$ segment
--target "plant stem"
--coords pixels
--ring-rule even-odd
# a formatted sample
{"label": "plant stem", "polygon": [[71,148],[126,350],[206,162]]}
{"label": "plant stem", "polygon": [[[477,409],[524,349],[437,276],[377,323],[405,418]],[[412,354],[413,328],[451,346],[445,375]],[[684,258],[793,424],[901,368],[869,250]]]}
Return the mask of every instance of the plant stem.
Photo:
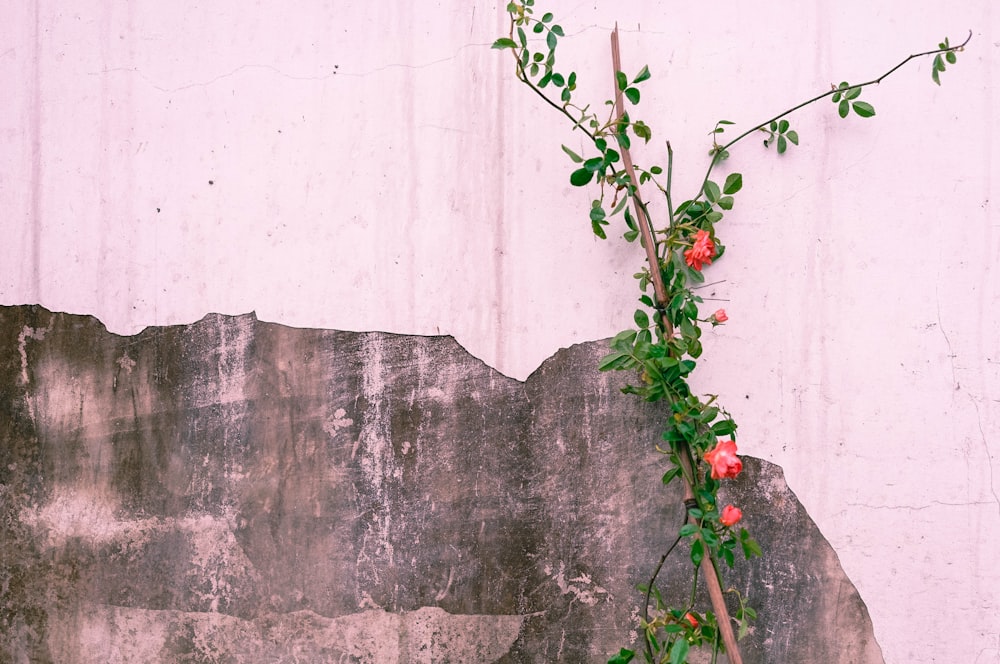
{"label": "plant stem", "polygon": [[[650,269],[650,274],[658,307],[662,311],[669,303],[660,267],[657,249],[646,207],[642,201],[634,168],[629,150],[620,145],[624,170],[630,181],[636,216]],[[624,101],[623,92],[618,86],[616,74],[621,70],[617,24],[611,35],[611,42],[613,73],[612,79],[614,84],[616,122],[622,121]],[[664,327],[664,337],[673,336],[673,327],[669,320],[661,315]]]}

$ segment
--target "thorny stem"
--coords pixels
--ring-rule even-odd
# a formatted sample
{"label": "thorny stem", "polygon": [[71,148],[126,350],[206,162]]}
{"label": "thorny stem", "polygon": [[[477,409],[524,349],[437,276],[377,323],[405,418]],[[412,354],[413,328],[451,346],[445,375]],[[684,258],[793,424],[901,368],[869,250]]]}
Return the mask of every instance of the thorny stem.
{"label": "thorny stem", "polygon": [[[698,193],[692,200],[697,201],[702,195],[706,184],[714,168],[721,160],[721,156],[733,145],[747,136],[794,112],[806,106],[843,90],[834,88],[796,105],[746,131],[727,143],[716,149]],[[906,58],[879,77],[860,84],[850,85],[848,89],[858,89],[878,84],[890,75],[913,59],[930,55],[949,52],[961,51],[972,38],[971,29],[965,41],[958,45],[946,48],[941,48],[911,55]]]}
{"label": "thorny stem", "polygon": [[[654,238],[652,225],[638,190],[638,181],[636,177],[629,150],[622,145],[621,155],[625,171],[633,188],[632,196],[635,203],[636,215],[648,261],[656,300],[663,324],[665,337],[673,336],[673,328],[671,323],[662,313],[668,302],[668,298],[661,271],[656,242]],[[611,34],[611,41],[613,72],[612,76],[615,92],[615,110],[618,123],[622,120],[624,103],[623,92],[617,84],[617,73],[621,71],[620,56],[618,45],[617,23]]]}

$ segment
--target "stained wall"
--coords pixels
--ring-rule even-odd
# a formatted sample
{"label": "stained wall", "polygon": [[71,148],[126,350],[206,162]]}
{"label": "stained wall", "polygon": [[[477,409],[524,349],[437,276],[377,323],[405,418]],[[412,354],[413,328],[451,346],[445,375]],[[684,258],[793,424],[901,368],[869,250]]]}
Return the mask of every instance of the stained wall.
{"label": "stained wall", "polygon": [[[524,378],[559,347],[612,335],[631,320],[636,248],[593,240],[585,213],[592,193],[570,188],[560,142],[581,151],[585,144],[515,82],[502,56],[486,48],[503,29],[502,8],[474,3],[426,7],[261,3],[141,7],[121,4],[40,2],[11,8],[0,27],[0,80],[4,88],[0,159],[0,301],[97,316],[114,332],[131,335],[147,326],[194,322],[207,312],[244,313],[293,326],[450,335],[505,375]],[[909,54],[973,32],[973,40],[938,88],[929,82],[929,61],[916,61],[865,94],[879,115],[842,121],[823,105],[793,118],[803,144],[781,158],[750,143],[732,157],[729,168],[744,172],[745,188],[722,229],[729,252],[710,274],[718,284],[706,293],[728,309],[732,322],[711,334],[699,386],[719,396],[741,423],[741,449],[780,465],[867,604],[887,662],[1000,660],[1000,581],[992,561],[1000,539],[1000,453],[996,445],[998,376],[995,180],[997,17],[989,1],[947,8],[923,0],[899,9],[853,0],[840,3],[777,3],[706,10],[703,4],[631,3],[628,7],[552,3],[568,37],[561,60],[582,76],[581,93],[600,105],[610,84],[606,36],[619,21],[625,69],[651,68],[640,114],[657,132],[641,160],[662,160],[664,138],[675,147],[677,187],[695,189],[705,166],[709,131],[718,118],[749,126],[839,80],[868,80]],[[939,657],[942,615],[949,619],[948,653]]]}

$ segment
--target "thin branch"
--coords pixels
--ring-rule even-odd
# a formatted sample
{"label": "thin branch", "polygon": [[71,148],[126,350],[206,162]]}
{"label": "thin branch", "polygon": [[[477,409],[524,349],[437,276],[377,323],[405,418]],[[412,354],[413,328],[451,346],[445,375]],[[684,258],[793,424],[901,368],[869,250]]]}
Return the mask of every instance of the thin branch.
{"label": "thin branch", "polygon": [[[679,534],[674,541],[662,556],[651,577],[645,593],[645,600],[643,610],[643,620],[647,625],[649,622],[648,608],[649,606],[650,596],[652,589],[664,563],[681,539]],[[651,662],[653,659],[653,655],[648,633],[645,640],[647,651]],[[687,508],[685,507],[684,519],[681,524],[682,528],[687,521]]]}
{"label": "thin branch", "polygon": [[[775,122],[808,105],[839,92],[845,92],[843,89],[834,88],[796,105],[746,131],[716,150],[697,195],[690,200],[696,201],[703,195],[705,186],[714,168],[721,160],[721,156],[733,145],[747,136]],[[962,50],[972,37],[971,29],[968,36],[962,44],[947,48],[941,48],[911,55],[877,78],[860,84],[850,85],[848,89],[862,88],[878,84],[890,75],[913,59],[936,54]]]}

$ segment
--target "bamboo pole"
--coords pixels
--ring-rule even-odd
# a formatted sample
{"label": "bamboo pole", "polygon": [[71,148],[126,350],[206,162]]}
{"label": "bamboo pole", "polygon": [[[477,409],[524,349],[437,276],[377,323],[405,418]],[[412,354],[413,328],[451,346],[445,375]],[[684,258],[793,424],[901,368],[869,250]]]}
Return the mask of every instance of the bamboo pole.
{"label": "bamboo pole", "polygon": [[[629,150],[623,146],[619,145],[626,174],[635,188],[634,199],[634,207],[648,261],[656,300],[660,307],[665,307],[667,303],[667,294],[662,278],[651,225],[638,190],[638,184]],[[722,591],[717,570],[707,548],[701,562],[702,573],[707,585],[710,598],[730,664],[743,664]],[[616,120],[621,121],[624,107],[623,92],[619,87],[617,81],[617,72],[622,71],[621,67],[617,23],[611,34],[611,44],[615,98]],[[685,442],[679,456],[687,477],[694,477],[694,465],[691,460],[691,451]],[[694,499],[694,494],[691,485],[685,481],[685,500]],[[691,517],[690,522],[697,525],[696,520]],[[669,321],[664,322],[669,331]]]}

